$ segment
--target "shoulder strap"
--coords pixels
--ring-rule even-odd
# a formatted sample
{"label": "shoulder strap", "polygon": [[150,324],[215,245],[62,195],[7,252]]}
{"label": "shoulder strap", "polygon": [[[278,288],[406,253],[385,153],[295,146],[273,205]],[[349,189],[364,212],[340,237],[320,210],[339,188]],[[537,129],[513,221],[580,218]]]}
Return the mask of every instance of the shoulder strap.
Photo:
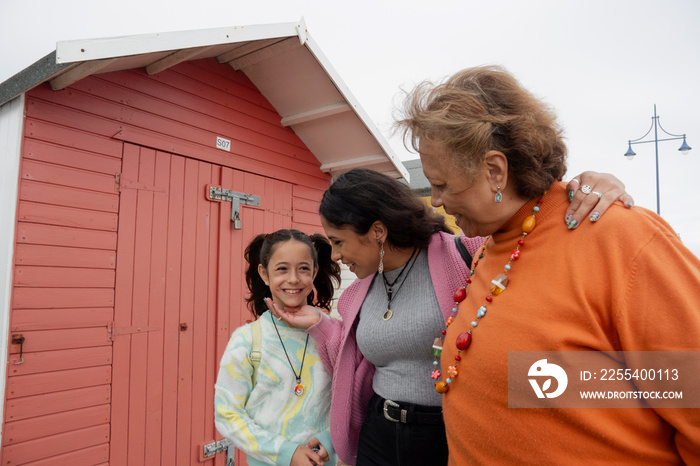
{"label": "shoulder strap", "polygon": [[257,372],[261,358],[261,326],[259,318],[251,323],[252,339],[252,349],[250,357],[254,369],[252,378],[253,388],[256,384]]}
{"label": "shoulder strap", "polygon": [[467,266],[467,268],[471,269],[472,261],[472,257],[469,253],[464,245],[461,240],[461,236],[455,236],[455,242],[457,249],[462,257]]}

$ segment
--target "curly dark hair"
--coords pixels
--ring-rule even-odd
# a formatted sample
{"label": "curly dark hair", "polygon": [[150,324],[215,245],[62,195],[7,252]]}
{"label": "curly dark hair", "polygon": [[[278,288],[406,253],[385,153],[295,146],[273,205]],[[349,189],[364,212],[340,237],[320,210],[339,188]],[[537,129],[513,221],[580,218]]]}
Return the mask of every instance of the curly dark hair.
{"label": "curly dark hair", "polygon": [[324,194],[320,206],[319,213],[327,222],[337,228],[350,227],[356,234],[365,235],[377,219],[385,224],[388,231],[387,239],[391,247],[415,247],[424,248],[428,246],[433,234],[440,231],[450,232],[443,217],[436,213],[411,191],[408,186],[393,178],[370,169],[358,168],[342,174]]}
{"label": "curly dark hair", "polygon": [[258,270],[258,265],[261,264],[266,269],[277,244],[294,240],[307,244],[312,254],[314,268],[317,264],[319,269],[313,283],[317,293],[310,293],[307,299],[308,304],[325,309],[330,310],[334,293],[340,282],[340,265],[331,258],[332,247],[326,237],[318,233],[310,236],[298,230],[290,229],[282,229],[269,234],[261,234],[255,237],[247,247],[245,251],[245,259],[248,264],[245,274],[247,285],[251,295],[246,298],[247,305],[255,317],[261,315],[268,309],[262,299],[271,296],[269,288],[260,276]]}
{"label": "curly dark hair", "polygon": [[419,152],[419,140],[429,141],[444,147],[457,167],[463,170],[467,176],[475,175],[486,153],[491,150],[501,151],[507,158],[510,176],[515,177],[518,195],[528,199],[542,194],[556,181],[561,180],[566,171],[567,149],[563,139],[563,131],[556,122],[556,116],[547,105],[521,86],[517,80],[503,68],[496,66],[482,66],[462,70],[440,84],[423,82],[407,95],[401,116],[395,124],[403,130],[404,144]]}

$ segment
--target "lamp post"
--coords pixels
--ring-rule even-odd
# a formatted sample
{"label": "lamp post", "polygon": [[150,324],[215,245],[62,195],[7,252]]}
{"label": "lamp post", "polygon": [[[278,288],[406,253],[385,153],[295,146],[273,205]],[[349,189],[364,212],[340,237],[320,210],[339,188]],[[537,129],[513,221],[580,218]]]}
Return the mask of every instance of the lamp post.
{"label": "lamp post", "polygon": [[[656,168],[656,176],[657,212],[660,216],[660,203],[659,180],[658,149],[658,142],[661,141],[677,140],[682,139],[683,141],[679,151],[685,153],[689,152],[691,148],[686,141],[686,134],[678,135],[667,132],[660,124],[659,119],[660,118],[656,113],[656,106],[654,103],[654,114],[652,118],[652,125],[645,135],[637,139],[628,141],[628,151],[623,155],[629,159],[627,160],[632,160],[636,154],[632,149],[632,144],[638,144],[654,142],[655,146]],[[658,139],[658,128],[671,138]],[[654,129],[654,139],[643,141],[643,139]]]}

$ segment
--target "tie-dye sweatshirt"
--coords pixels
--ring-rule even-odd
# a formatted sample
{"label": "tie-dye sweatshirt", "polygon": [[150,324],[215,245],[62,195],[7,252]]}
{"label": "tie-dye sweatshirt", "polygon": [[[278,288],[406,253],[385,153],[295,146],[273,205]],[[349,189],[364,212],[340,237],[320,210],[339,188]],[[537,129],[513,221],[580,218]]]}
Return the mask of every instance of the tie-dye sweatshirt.
{"label": "tie-dye sweatshirt", "polygon": [[288,466],[297,447],[305,444],[315,436],[331,454],[331,461],[324,464],[335,464],[335,453],[331,444],[329,428],[329,414],[331,398],[331,378],[320,360],[314,339],[309,337],[301,375],[304,392],[300,397],[295,394],[296,379],[290,363],[298,375],[302,364],[307,334],[304,330],[294,329],[275,319],[276,326],[284,344],[283,348],[268,311],[260,317],[261,331],[261,360],[256,376],[256,386],[252,384],[253,367],[251,363],[252,339],[250,324],[246,324],[233,332],[222,357],[215,389],[215,420],[218,431],[246,453],[249,466],[268,464]]}

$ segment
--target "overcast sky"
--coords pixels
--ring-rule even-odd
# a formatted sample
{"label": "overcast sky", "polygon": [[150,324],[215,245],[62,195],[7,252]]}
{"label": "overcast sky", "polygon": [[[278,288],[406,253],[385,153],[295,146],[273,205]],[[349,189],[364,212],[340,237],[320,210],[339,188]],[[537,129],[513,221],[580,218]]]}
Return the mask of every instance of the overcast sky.
{"label": "overcast sky", "polygon": [[638,205],[656,210],[654,143],[633,146],[638,155],[632,162],[623,157],[629,139],[641,138],[651,126],[654,103],[664,129],[673,134],[687,134],[687,143],[696,149],[685,155],[677,151],[682,141],[659,142],[661,213],[693,252],[700,256],[700,29],[700,0],[475,1],[415,0],[392,1],[268,0],[245,1],[225,0],[152,0],[92,1],[0,0],[0,82],[54,50],[57,41],[148,33],[294,21],[304,16],[309,32],[358,100],[384,133],[402,160],[418,157],[404,150],[400,140],[391,136],[392,111],[400,88],[407,88],[424,79],[439,80],[463,68],[483,64],[501,64],[515,74],[525,86],[548,102],[556,111],[566,132],[569,149],[569,178],[584,169],[611,172],[623,180]]}

